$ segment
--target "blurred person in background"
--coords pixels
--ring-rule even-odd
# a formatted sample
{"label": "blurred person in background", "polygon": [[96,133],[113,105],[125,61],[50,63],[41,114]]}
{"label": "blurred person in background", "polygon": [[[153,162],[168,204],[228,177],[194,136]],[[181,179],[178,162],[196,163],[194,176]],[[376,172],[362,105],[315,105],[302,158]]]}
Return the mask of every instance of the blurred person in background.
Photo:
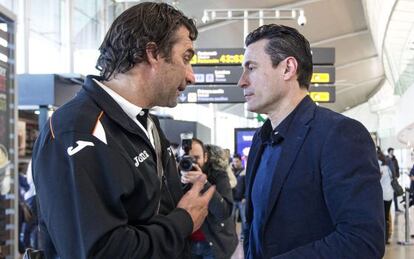
{"label": "blurred person in background", "polygon": [[237,180],[233,173],[231,166],[231,162],[230,151],[229,149],[223,149],[224,158],[227,162],[227,164],[226,171],[229,179],[230,185],[230,186],[233,190],[235,188],[237,184]]}
{"label": "blurred person in background", "polygon": [[[390,166],[391,171],[392,169],[393,177],[397,179],[400,177],[400,170],[398,161],[395,156],[394,153],[394,148],[391,147],[387,149],[387,154],[386,158],[389,162]],[[393,196],[394,204],[394,208],[396,212],[401,212],[401,211],[398,206],[398,198],[395,192],[394,192]]]}
{"label": "blurred person in background", "polygon": [[381,175],[381,188],[382,186],[384,204],[385,222],[386,226],[385,231],[385,243],[390,244],[389,239],[391,235],[391,223],[392,225],[390,214],[390,209],[394,193],[393,189],[391,185],[391,181],[393,176],[393,174],[390,168],[386,162],[386,158],[382,151],[377,147],[378,164],[379,163]]}
{"label": "blurred person in background", "polygon": [[193,138],[189,155],[193,157],[195,162],[193,166],[194,171],[182,172],[182,182],[185,184],[191,184],[203,174],[207,176],[206,188],[211,185],[216,185],[216,190],[210,202],[208,210],[209,213],[206,220],[198,231],[192,234],[191,238],[192,242],[192,259],[230,259],[237,246],[237,238],[235,224],[231,216],[233,205],[233,201],[232,192],[227,174],[228,160],[222,148],[215,145],[206,145],[199,139]]}
{"label": "blurred person in background", "polygon": [[33,180],[33,176],[31,168],[32,161],[30,161],[27,168],[26,175],[27,182],[29,189],[25,192],[24,197],[26,203],[32,214],[32,220],[24,225],[23,229],[24,237],[24,241],[25,247],[29,247],[37,249],[39,248],[38,243],[38,230],[37,203],[35,186]]}
{"label": "blurred person in background", "polygon": [[233,188],[233,197],[234,201],[233,214],[235,221],[240,217],[242,227],[241,229],[240,240],[244,239],[244,233],[246,225],[245,206],[245,190],[246,192],[245,183],[245,168],[243,167],[242,158],[240,154],[234,154],[232,161],[232,169],[235,176],[237,180],[237,184],[235,188]]}

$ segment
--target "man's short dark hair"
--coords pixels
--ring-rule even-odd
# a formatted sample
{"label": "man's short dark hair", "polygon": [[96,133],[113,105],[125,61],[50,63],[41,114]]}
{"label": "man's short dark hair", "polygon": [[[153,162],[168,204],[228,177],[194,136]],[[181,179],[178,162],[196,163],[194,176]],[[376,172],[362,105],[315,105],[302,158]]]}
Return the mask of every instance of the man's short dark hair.
{"label": "man's short dark hair", "polygon": [[384,165],[386,164],[386,161],[384,153],[383,153],[379,147],[377,147],[377,156],[378,160],[382,162],[381,164]]}
{"label": "man's short dark hair", "polygon": [[233,155],[233,159],[236,158],[240,160],[242,160],[242,158],[240,154],[236,153]]}
{"label": "man's short dark hair", "polygon": [[298,64],[297,72],[299,85],[304,88],[309,89],[313,69],[312,60],[312,56],[309,43],[307,39],[295,29],[287,26],[272,24],[264,25],[251,32],[246,38],[245,43],[246,47],[257,41],[264,39],[269,40],[265,48],[265,52],[270,56],[273,67],[276,67],[280,62],[288,57],[293,57],[297,60]]}
{"label": "man's short dark hair", "polygon": [[198,144],[202,147],[203,154],[207,153],[206,152],[205,146],[203,142],[199,139],[194,137],[193,139],[192,137],[192,142],[194,142]]}
{"label": "man's short dark hair", "polygon": [[388,148],[387,152],[390,153],[392,151],[394,151],[394,148],[390,147],[391,148]]}
{"label": "man's short dark hair", "polygon": [[172,6],[164,3],[143,2],[128,9],[115,19],[105,37],[99,49],[100,53],[96,67],[100,72],[104,80],[108,80],[113,76],[119,73],[124,73],[131,69],[134,65],[147,61],[146,49],[148,43],[155,43],[155,53],[159,54],[169,62],[171,57],[171,50],[176,41],[175,33],[181,26],[185,26],[189,31],[190,39],[194,41],[197,37],[198,33],[193,19],[189,19],[183,13]]}

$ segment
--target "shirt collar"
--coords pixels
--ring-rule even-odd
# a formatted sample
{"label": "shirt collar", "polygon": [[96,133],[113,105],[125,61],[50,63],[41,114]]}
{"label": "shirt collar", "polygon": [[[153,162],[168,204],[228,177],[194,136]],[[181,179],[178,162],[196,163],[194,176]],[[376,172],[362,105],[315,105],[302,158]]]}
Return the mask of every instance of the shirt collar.
{"label": "shirt collar", "polygon": [[133,121],[137,122],[136,116],[144,109],[131,103],[114,91],[99,81],[94,78],[93,80],[106,92],[109,94],[122,109]]}
{"label": "shirt collar", "polygon": [[301,101],[289,115],[274,129],[272,129],[272,127],[271,123],[269,119],[265,122],[262,128],[261,134],[260,136],[263,143],[272,144],[278,144],[282,142],[286,137],[288,134],[290,125],[292,124],[293,119],[294,119],[297,112],[300,108],[302,106],[307,102],[304,100],[308,98],[304,97]]}

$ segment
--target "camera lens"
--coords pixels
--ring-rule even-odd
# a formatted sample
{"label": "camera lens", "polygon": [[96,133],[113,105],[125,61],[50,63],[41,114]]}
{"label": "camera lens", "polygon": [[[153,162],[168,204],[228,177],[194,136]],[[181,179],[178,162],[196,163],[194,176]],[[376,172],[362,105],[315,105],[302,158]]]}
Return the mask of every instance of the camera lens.
{"label": "camera lens", "polygon": [[193,168],[193,163],[194,159],[190,156],[183,156],[180,161],[179,164],[179,166],[180,170],[185,171],[191,171]]}

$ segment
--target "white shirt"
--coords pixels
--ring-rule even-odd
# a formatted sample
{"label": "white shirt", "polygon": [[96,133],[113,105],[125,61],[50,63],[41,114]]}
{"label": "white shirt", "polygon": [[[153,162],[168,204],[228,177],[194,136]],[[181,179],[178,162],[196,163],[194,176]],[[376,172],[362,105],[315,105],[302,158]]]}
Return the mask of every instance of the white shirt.
{"label": "white shirt", "polygon": [[391,185],[392,173],[390,169],[387,165],[382,165],[382,161],[378,161],[380,166],[381,175],[381,179],[380,181],[383,193],[383,200],[385,201],[389,201],[393,199],[393,196],[394,192]]}
{"label": "white shirt", "polygon": [[102,83],[95,79],[92,79],[106,92],[107,92],[129,117],[141,128],[148,138],[155,150],[155,148],[154,139],[152,133],[152,128],[156,126],[153,124],[152,120],[148,119],[147,120],[147,128],[143,128],[145,127],[138,121],[136,117],[143,109],[143,108],[137,106],[131,103],[114,91]]}
{"label": "white shirt", "polygon": [[35,195],[36,195],[35,185],[34,185],[32,172],[31,167],[31,159],[30,161],[27,168],[26,175],[27,182],[30,188],[29,189],[24,195],[24,199],[27,200]]}

